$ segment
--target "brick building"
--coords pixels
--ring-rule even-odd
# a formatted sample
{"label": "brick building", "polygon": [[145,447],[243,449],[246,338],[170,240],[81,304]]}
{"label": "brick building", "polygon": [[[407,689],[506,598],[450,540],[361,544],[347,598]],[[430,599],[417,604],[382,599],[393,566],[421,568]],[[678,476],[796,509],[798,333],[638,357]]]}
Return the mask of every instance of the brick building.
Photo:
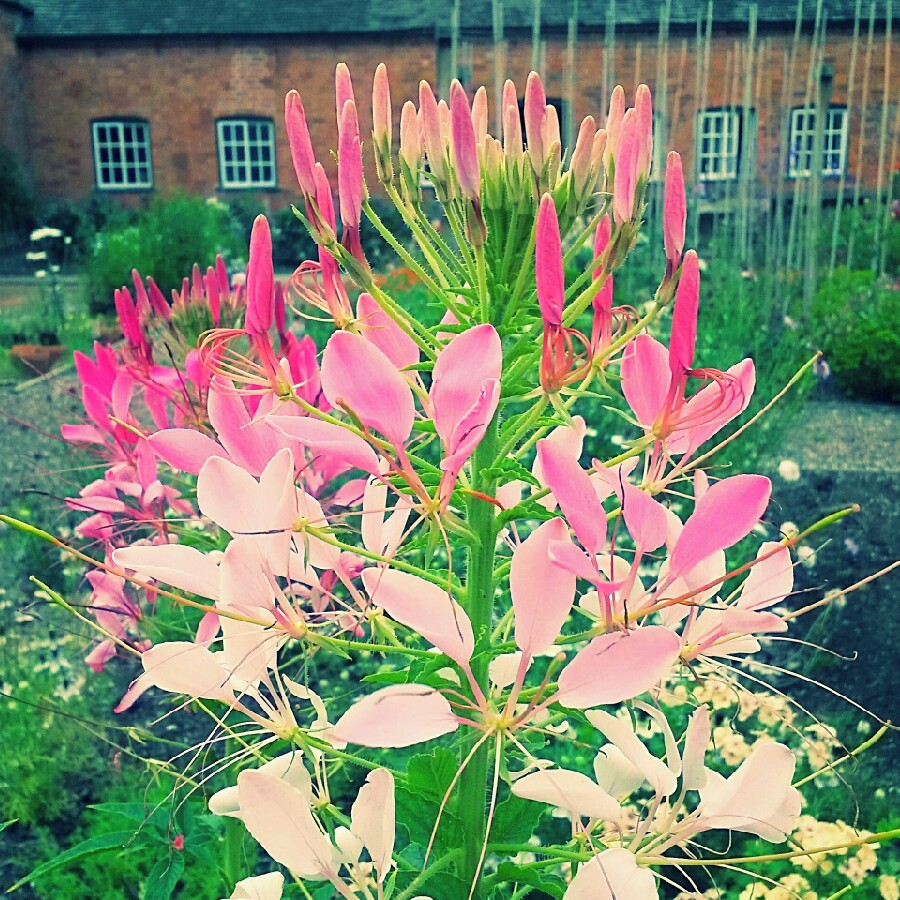
{"label": "brick building", "polygon": [[[586,113],[602,117],[611,85],[622,83],[630,94],[641,80],[651,85],[659,112],[658,149],[680,149],[698,196],[723,205],[740,190],[762,197],[789,193],[800,178],[816,177],[826,198],[842,178],[866,195],[878,191],[897,162],[900,63],[889,0],[762,0],[708,4],[702,0],[556,0],[395,0],[391,3],[351,0],[0,0],[0,142],[16,154],[41,197],[79,199],[100,191],[132,197],[177,189],[224,198],[242,191],[260,193],[269,206],[282,206],[297,195],[281,118],[285,92],[295,86],[303,95],[317,152],[324,163],[336,140],[332,74],[337,61],[348,62],[362,101],[378,61],[388,63],[396,115],[424,77],[444,91],[452,75],[495,92],[501,75],[512,77],[522,90],[528,70],[537,65],[569,136]],[[368,132],[366,102],[361,102],[363,134]]]}

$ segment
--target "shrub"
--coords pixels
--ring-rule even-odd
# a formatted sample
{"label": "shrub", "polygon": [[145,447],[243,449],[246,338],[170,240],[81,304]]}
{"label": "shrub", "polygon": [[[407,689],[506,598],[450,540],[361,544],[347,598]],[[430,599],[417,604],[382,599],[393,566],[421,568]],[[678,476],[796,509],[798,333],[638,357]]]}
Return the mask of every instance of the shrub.
{"label": "shrub", "polygon": [[180,194],[155,200],[146,212],[139,214],[133,222],[112,221],[97,232],[91,254],[86,261],[83,274],[85,295],[92,312],[111,311],[114,289],[131,283],[131,270],[137,267],[143,274],[152,276],[164,292],[180,286],[183,276],[196,261],[204,269],[213,264],[216,254],[220,253],[227,258],[237,255],[240,242],[232,227],[228,207],[222,204]]}
{"label": "shrub", "polygon": [[840,269],[819,288],[813,307],[813,333],[833,371],[837,384],[850,395],[880,401],[896,401],[900,396],[900,333],[896,327],[900,317],[900,292],[876,279],[874,272]]}

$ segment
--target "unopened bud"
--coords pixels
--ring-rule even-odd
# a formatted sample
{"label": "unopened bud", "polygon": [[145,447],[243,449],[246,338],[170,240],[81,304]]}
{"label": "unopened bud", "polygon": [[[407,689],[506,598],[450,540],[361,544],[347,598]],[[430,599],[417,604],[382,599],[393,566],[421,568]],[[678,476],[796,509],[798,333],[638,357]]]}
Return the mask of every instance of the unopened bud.
{"label": "unopened bud", "polygon": [[570,171],[572,179],[572,189],[578,202],[591,191],[593,185],[592,172],[592,155],[594,139],[596,129],[594,119],[588,115],[581,124],[570,164]]}
{"label": "unopened bud", "polygon": [[616,157],[622,133],[623,121],[625,113],[625,101],[624,90],[621,85],[617,85],[611,95],[606,127],[607,138],[605,164],[608,170],[610,164]]}
{"label": "unopened bud", "polygon": [[481,177],[473,118],[465,92],[460,83],[454,79],[450,91],[452,139],[457,180],[463,196],[472,201],[479,201]]}
{"label": "unopened bud", "polygon": [[637,123],[638,141],[637,172],[639,178],[648,179],[652,162],[653,146],[653,117],[651,93],[648,85],[642,84],[637,88],[635,110]]}
{"label": "unopened bud", "polygon": [[392,151],[392,111],[387,69],[383,63],[377,67],[374,77],[372,99],[373,131],[373,142],[377,169],[380,181],[388,184],[393,178]]}
{"label": "unopened bud", "polygon": [[421,81],[419,89],[419,104],[420,121],[426,156],[431,174],[439,182],[443,182],[446,178],[446,171],[444,145],[442,141],[441,128],[438,105],[430,85],[426,81]]}
{"label": "unopened bud", "polygon": [[539,178],[543,170],[546,156],[544,140],[544,121],[547,109],[546,98],[540,76],[534,72],[530,72],[526,85],[524,108],[524,114],[528,154],[535,172]]}
{"label": "unopened bud", "polygon": [[663,227],[665,252],[667,263],[667,277],[671,277],[677,269],[680,262],[685,240],[686,214],[686,199],[681,156],[673,151],[667,155],[664,195]]}

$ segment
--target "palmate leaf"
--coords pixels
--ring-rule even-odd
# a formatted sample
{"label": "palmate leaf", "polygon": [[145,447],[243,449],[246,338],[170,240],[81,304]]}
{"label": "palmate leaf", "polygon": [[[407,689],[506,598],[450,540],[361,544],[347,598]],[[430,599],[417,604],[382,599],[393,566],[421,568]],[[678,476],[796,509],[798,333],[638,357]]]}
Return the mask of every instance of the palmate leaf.
{"label": "palmate leaf", "polygon": [[511,795],[496,806],[488,843],[495,844],[526,844],[535,832],[542,817],[547,810],[546,806]]}
{"label": "palmate leaf", "polygon": [[[405,785],[398,784],[396,790],[396,821],[406,829],[410,842],[427,847],[436,820],[441,802],[459,765],[456,757],[449,749],[438,747],[432,753],[413,756],[409,761]],[[442,851],[452,849],[452,836],[457,832],[459,821],[448,806],[442,813],[433,851],[434,855],[440,855]]]}
{"label": "palmate leaf", "polygon": [[495,875],[485,880],[488,887],[515,884],[521,886],[531,886],[541,893],[533,892],[528,895],[536,900],[542,896],[556,898],[563,898],[566,888],[565,882],[561,878],[551,875],[508,861],[500,864]]}

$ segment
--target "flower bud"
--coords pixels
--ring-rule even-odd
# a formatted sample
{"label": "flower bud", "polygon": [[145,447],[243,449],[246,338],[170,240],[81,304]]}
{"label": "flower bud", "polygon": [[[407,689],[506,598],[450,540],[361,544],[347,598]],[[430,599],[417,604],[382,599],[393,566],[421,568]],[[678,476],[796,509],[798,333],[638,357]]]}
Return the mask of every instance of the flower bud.
{"label": "flower bud", "polygon": [[524,115],[528,153],[534,170],[539,178],[543,171],[546,155],[546,150],[543,137],[544,131],[544,121],[547,109],[546,98],[540,76],[535,72],[531,72],[528,77],[525,94]]}
{"label": "flower bud", "polygon": [[486,88],[482,85],[476,93],[473,100],[471,117],[473,124],[477,147],[483,147],[488,133],[488,101]]}
{"label": "flower bud", "polygon": [[521,122],[515,86],[511,80],[507,80],[504,85],[503,92],[503,145],[508,157],[511,153],[519,157],[524,151]]}
{"label": "flower bud", "polygon": [[684,256],[677,288],[672,320],[669,354],[669,366],[674,378],[679,378],[692,367],[695,352],[700,286],[699,261],[695,250],[689,250]]}
{"label": "flower bud", "polygon": [[345,105],[348,100],[355,100],[350,73],[346,63],[340,63],[336,66],[335,75],[336,114],[338,125],[340,128],[342,113]]}
{"label": "flower bud", "polygon": [[467,97],[460,83],[454,79],[450,92],[450,106],[453,146],[457,179],[463,196],[472,201],[478,202],[480,198],[480,187],[481,177],[475,131]]}
{"label": "flower bud", "polygon": [[637,88],[635,110],[637,123],[638,141],[637,172],[639,178],[648,179],[652,162],[653,146],[653,115],[651,93],[647,85],[642,84]]}
{"label": "flower bud", "polygon": [[673,151],[668,154],[666,164],[663,222],[664,242],[667,265],[667,276],[671,277],[677,269],[680,262],[685,240],[686,214],[686,200],[681,155]]}
{"label": "flower bud", "polygon": [[254,222],[251,235],[246,278],[246,288],[247,300],[244,327],[246,331],[252,334],[263,334],[268,331],[272,324],[274,309],[274,277],[271,234],[268,222],[264,215],[258,215]]}
{"label": "flower bud", "polygon": [[637,170],[639,147],[639,136],[635,112],[632,108],[625,115],[622,122],[620,143],[614,159],[615,172],[614,176],[613,211],[616,224],[621,225],[631,221],[634,211],[638,175]]}
{"label": "flower bud", "polygon": [[579,130],[569,169],[572,180],[571,188],[579,202],[591,191],[593,186],[592,169],[592,155],[595,132],[595,123],[593,117],[588,116],[583,121]]}
{"label": "flower bud", "polygon": [[432,175],[439,183],[446,180],[446,171],[444,145],[442,141],[440,118],[436,99],[430,85],[422,80],[419,87],[419,108],[421,129],[424,141],[424,146],[429,168]]}
{"label": "flower bud", "polygon": [[373,130],[373,146],[379,179],[385,183],[390,183],[393,178],[392,151],[392,113],[390,91],[386,67],[383,63],[377,67],[374,78],[372,100]]}
{"label": "flower bud", "polygon": [[418,198],[422,195],[419,183],[419,176],[422,165],[423,146],[421,129],[415,106],[411,101],[406,101],[401,111],[400,130],[400,152],[401,180],[408,197]]}
{"label": "flower bud", "polygon": [[299,94],[292,89],[285,97],[285,121],[293,164],[301,190],[306,197],[315,196],[315,168],[316,162],[303,105]]}
{"label": "flower bud", "polygon": [[539,208],[536,226],[535,261],[536,289],[542,318],[545,325],[561,326],[565,291],[563,261],[557,212],[552,196],[544,193]]}
{"label": "flower bud", "polygon": [[348,99],[343,108],[339,123],[338,162],[338,181],[341,221],[345,227],[359,227],[364,193],[362,160],[356,107],[353,99]]}
{"label": "flower bud", "polygon": [[615,160],[621,138],[623,122],[625,111],[625,103],[624,90],[621,85],[617,85],[611,95],[606,127],[607,138],[605,162],[607,170],[611,162]]}

